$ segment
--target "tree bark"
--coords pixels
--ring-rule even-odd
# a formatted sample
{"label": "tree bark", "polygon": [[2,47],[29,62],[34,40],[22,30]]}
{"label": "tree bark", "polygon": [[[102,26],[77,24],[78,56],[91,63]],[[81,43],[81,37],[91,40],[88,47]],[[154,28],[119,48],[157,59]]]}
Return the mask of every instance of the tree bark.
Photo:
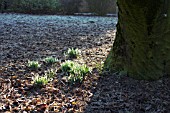
{"label": "tree bark", "polygon": [[105,62],[105,67],[111,71],[127,71],[128,75],[137,79],[153,80],[158,79],[166,74],[166,75],[170,75],[170,6],[170,0],[118,0],[117,2],[119,10],[118,16],[118,20],[116,38],[110,53],[109,53],[108,57]]}

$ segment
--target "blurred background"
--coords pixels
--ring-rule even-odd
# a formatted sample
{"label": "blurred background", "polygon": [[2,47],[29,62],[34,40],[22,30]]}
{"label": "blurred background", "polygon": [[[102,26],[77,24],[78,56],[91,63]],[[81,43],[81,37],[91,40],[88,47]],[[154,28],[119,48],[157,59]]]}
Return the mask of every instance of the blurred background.
{"label": "blurred background", "polygon": [[103,16],[105,15],[112,16],[117,13],[116,0],[0,0],[0,9],[1,13],[8,12],[20,13],[37,14],[53,14],[70,15],[74,15],[72,14],[79,15],[90,15],[88,16],[96,15]]}

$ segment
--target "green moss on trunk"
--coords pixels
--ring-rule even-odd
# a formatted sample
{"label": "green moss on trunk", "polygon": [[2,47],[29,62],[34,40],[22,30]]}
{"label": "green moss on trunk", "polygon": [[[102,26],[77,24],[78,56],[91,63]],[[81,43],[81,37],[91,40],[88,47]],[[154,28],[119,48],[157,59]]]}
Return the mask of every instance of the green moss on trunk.
{"label": "green moss on trunk", "polygon": [[165,74],[170,74],[170,38],[170,6],[170,0],[129,0],[128,1],[124,0],[118,0],[119,13],[118,16],[119,20],[117,26],[117,30],[116,39],[114,43],[111,51],[105,63],[105,67],[112,71],[118,71],[123,70],[127,71],[129,76],[139,79],[153,80],[157,79],[161,77]]}

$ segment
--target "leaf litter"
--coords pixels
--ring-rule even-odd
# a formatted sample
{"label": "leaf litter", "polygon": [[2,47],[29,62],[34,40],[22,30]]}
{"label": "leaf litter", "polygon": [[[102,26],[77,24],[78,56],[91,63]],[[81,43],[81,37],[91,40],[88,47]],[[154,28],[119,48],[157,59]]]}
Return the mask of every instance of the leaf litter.
{"label": "leaf litter", "polygon": [[[170,79],[166,77],[158,81],[152,82],[134,80],[126,76],[117,77],[117,74],[105,76],[100,76],[100,70],[96,67],[101,67],[101,63],[104,62],[113,44],[115,35],[115,26],[118,18],[106,17],[58,16],[44,16],[17,14],[0,14],[0,46],[1,50],[0,57],[0,112],[45,112],[60,112],[65,113],[80,112],[109,113],[148,112],[163,113],[170,112]],[[70,85],[64,77],[65,75],[61,71],[60,67],[62,62],[68,59],[64,55],[65,50],[66,52],[71,47],[81,49],[81,56],[73,60],[81,64],[85,64],[93,69],[91,74],[88,74],[81,83]],[[36,74],[43,76],[48,69],[56,70],[54,77],[48,84],[40,88],[33,85],[32,81],[32,77]],[[27,65],[29,60],[38,60],[41,65],[41,67],[36,70],[30,70]],[[61,61],[50,65],[44,63],[43,59],[51,56],[60,60]]]}

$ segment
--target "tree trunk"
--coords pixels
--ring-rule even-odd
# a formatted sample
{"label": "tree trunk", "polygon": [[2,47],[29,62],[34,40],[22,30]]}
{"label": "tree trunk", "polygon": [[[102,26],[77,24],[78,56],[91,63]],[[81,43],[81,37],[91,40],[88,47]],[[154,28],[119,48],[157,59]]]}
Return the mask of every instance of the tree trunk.
{"label": "tree trunk", "polygon": [[170,0],[118,0],[117,2],[119,10],[118,16],[118,20],[116,38],[110,53],[107,58],[105,63],[105,67],[111,71],[127,71],[128,75],[137,79],[153,80],[158,79],[164,75],[170,75],[170,6]]}

